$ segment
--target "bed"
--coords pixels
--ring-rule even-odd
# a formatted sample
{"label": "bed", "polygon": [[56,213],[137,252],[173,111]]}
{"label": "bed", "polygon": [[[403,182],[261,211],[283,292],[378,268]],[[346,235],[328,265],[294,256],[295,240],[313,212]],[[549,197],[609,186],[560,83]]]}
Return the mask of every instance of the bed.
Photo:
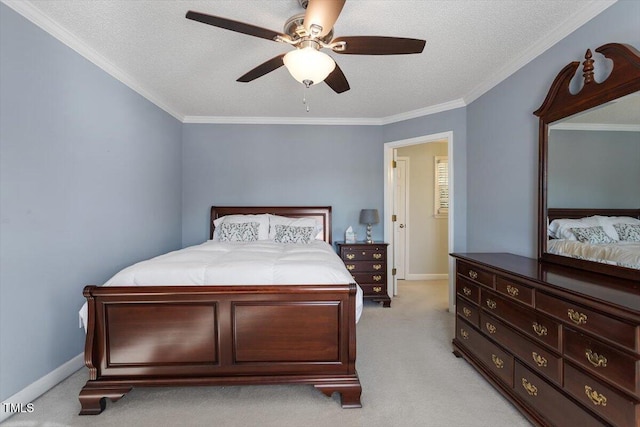
{"label": "bed", "polygon": [[[281,384],[310,384],[328,396],[339,392],[342,408],[360,408],[361,385],[356,370],[356,324],[362,302],[361,291],[331,247],[331,207],[215,207],[211,208],[211,238],[215,237],[217,223],[234,215],[255,215],[268,213],[283,218],[313,219],[318,225],[320,242],[308,248],[324,245],[333,253],[317,264],[338,263],[345,272],[330,273],[340,278],[339,283],[314,282],[311,278],[294,284],[276,281],[283,275],[273,273],[271,281],[257,284],[254,276],[240,275],[249,283],[210,283],[200,277],[200,283],[193,285],[181,280],[184,276],[148,270],[149,275],[134,273],[134,284],[113,286],[113,280],[102,286],[86,286],[83,293],[87,301],[84,321],[86,325],[85,364],[89,371],[89,379],[80,392],[81,415],[97,415],[106,408],[106,398],[115,402],[136,386],[191,386]],[[180,250],[169,259],[160,257],[166,266],[182,255]],[[199,253],[215,245],[206,242]],[[260,247],[268,247],[268,242],[261,242]],[[289,259],[301,256],[286,254]]]}
{"label": "bed", "polygon": [[549,208],[548,213],[548,231],[547,252],[558,255],[636,269],[640,269],[640,238],[638,238],[640,230],[640,209],[569,209]]}

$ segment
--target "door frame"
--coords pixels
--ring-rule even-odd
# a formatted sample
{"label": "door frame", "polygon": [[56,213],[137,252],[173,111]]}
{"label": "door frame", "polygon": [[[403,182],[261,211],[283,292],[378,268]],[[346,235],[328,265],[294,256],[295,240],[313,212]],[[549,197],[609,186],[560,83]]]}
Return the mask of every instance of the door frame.
{"label": "door frame", "polygon": [[[455,160],[453,154],[453,131],[444,132],[388,142],[384,143],[384,226],[384,240],[389,243],[389,253],[394,254],[393,229],[391,218],[393,213],[394,193],[394,174],[392,162],[394,158],[394,152],[395,148],[445,140],[447,141],[449,167],[449,201],[448,224],[448,254],[453,251],[455,229],[454,224],[454,199],[454,170]],[[449,312],[455,312],[455,285],[454,260],[449,256],[448,269],[449,299]],[[387,274],[391,279],[392,285],[387,288],[390,298],[397,294],[397,279],[392,273],[394,260],[392,255],[387,262]]]}
{"label": "door frame", "polygon": [[[397,148],[394,148],[393,158],[397,162],[405,161],[405,194],[404,207],[405,213],[404,220],[405,224],[409,224],[409,210],[410,196],[409,192],[410,184],[409,186],[410,168],[410,157],[406,156],[397,156]],[[406,277],[408,270],[410,254],[409,252],[410,248],[409,240],[410,234],[405,232],[403,268]],[[393,251],[392,255],[394,260],[396,259],[396,245],[390,247]],[[395,190],[391,193],[394,198],[393,204],[395,204]],[[394,267],[398,268],[398,263],[394,263]],[[394,289],[394,296],[398,291]],[[395,233],[393,242],[395,243]]]}

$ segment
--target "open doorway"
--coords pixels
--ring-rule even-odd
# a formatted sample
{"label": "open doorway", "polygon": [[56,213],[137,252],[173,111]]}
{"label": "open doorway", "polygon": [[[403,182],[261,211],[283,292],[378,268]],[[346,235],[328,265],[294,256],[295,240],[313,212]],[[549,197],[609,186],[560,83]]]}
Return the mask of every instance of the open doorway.
{"label": "open doorway", "polygon": [[[449,288],[449,309],[453,310],[454,299],[453,272],[453,263],[447,255],[452,251],[454,230],[453,217],[453,135],[452,131],[403,140],[388,142],[384,145],[385,172],[384,207],[384,240],[390,244],[389,249],[388,277],[390,277],[389,292],[391,297],[398,294],[397,279],[401,278],[409,280],[448,280]],[[448,175],[448,204],[445,211],[446,215],[433,208],[439,206],[435,200],[429,200],[429,219],[424,212],[426,204],[419,209],[410,209],[411,192],[410,187],[420,188],[415,184],[435,186],[436,180],[434,172],[437,167],[434,163],[428,168],[418,167],[419,152],[427,153],[432,163],[436,157],[447,159]],[[430,268],[437,270],[440,274],[426,274],[420,271],[424,265],[418,265],[426,259],[420,252],[437,250],[437,255],[429,258],[429,262],[436,261],[439,266]],[[413,179],[418,181],[410,186],[400,181]],[[438,194],[432,186],[427,193],[431,195]],[[432,241],[420,241],[421,236],[428,236]],[[416,158],[415,167],[412,163],[411,157]],[[445,232],[440,237],[434,236],[439,232]],[[419,169],[428,169],[427,173]],[[410,173],[412,166],[415,173]],[[410,268],[413,260],[414,269]],[[424,174],[429,173],[428,180]],[[398,159],[401,163],[398,170]],[[411,218],[412,210],[415,218]],[[417,203],[424,203],[418,199]]]}

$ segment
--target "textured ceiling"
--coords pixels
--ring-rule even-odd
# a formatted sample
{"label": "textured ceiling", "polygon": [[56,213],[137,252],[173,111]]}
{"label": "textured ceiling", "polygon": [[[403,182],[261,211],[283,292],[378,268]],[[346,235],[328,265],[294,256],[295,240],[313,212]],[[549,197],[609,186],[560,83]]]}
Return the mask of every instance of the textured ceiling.
{"label": "textured ceiling", "polygon": [[304,11],[295,0],[150,1],[146,0],[2,0],[45,28],[53,28],[60,38],[181,120],[194,121],[216,118],[312,118],[388,119],[470,102],[609,5],[613,1],[557,0],[449,0],[444,1],[408,0],[348,0],[334,28],[334,36],[373,35],[419,38],[427,41],[424,53],[417,55],[380,56],[341,55],[325,50],[336,60],[350,83],[351,90],[338,95],[323,83],[306,90],[310,113],[302,103],[304,88],[283,67],[250,83],[237,83],[236,79],[257,65],[292,48],[286,45],[217,28],[185,19],[188,10],[221,16],[281,32],[288,17]]}

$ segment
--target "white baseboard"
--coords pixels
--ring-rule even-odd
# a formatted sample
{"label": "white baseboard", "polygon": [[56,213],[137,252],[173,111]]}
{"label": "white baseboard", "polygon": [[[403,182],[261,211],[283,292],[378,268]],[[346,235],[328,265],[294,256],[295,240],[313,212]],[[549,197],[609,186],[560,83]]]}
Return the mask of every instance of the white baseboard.
{"label": "white baseboard", "polygon": [[405,274],[405,280],[447,280],[448,278],[448,274]]}
{"label": "white baseboard", "polygon": [[[2,401],[14,404],[19,403],[25,405],[30,403],[78,370],[84,365],[84,353],[81,353],[49,373],[34,382],[17,393]],[[5,412],[3,404],[0,408],[0,423],[15,414],[11,412]]]}

